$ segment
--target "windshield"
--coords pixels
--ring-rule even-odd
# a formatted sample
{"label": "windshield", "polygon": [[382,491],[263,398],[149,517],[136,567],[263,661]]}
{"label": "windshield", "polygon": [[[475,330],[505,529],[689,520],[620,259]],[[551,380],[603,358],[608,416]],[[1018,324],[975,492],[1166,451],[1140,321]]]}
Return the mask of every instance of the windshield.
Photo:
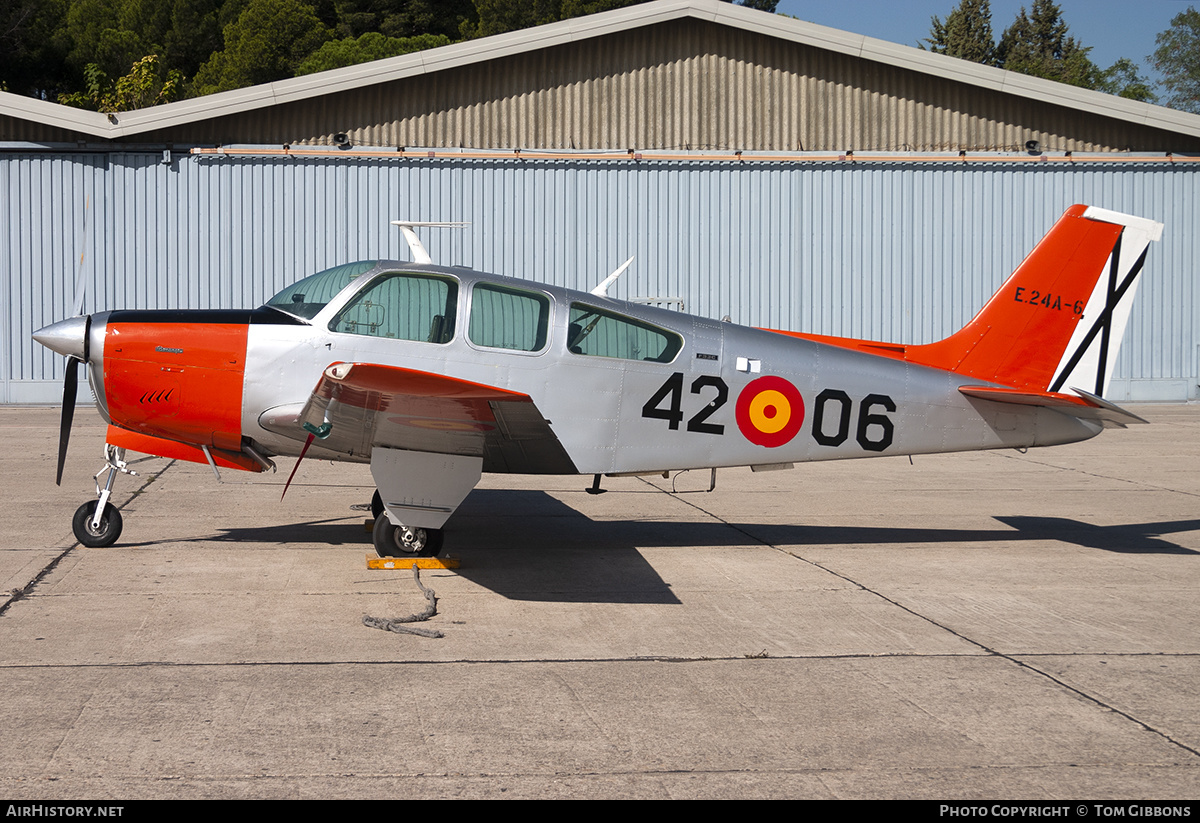
{"label": "windshield", "polygon": [[344,288],[359,276],[375,267],[377,263],[373,261],[363,261],[334,267],[309,276],[282,290],[268,301],[266,305],[303,319],[312,319]]}

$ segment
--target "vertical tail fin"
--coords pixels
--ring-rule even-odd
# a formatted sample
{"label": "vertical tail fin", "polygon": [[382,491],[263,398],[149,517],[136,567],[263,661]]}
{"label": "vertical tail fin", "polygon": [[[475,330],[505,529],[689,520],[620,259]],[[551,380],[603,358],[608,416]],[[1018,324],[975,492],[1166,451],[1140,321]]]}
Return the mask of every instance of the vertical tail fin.
{"label": "vertical tail fin", "polygon": [[1162,223],[1093,207],[1077,205],[1068,209],[994,296],[962,330],[938,343],[907,347],[904,359],[1024,390],[1074,393],[1075,388],[1100,396],[1106,393],[1149,243],[1161,239]]}

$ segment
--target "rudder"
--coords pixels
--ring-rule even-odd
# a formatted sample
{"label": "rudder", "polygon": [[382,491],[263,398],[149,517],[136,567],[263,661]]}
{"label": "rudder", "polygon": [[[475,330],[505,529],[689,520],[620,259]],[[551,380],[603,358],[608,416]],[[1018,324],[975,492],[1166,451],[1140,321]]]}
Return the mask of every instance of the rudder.
{"label": "rudder", "polygon": [[1161,237],[1162,223],[1089,206],[1077,205],[1069,208],[977,315],[957,333],[937,343],[906,347],[905,359],[986,381],[1034,391],[1073,393],[1073,387],[1102,397],[1106,392],[1149,243]]}

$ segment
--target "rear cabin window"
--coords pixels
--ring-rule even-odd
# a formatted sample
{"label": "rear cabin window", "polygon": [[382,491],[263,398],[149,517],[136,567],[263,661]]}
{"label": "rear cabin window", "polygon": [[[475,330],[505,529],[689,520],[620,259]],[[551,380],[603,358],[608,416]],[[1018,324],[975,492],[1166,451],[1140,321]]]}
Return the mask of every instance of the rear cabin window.
{"label": "rear cabin window", "polygon": [[473,288],[468,334],[470,341],[478,346],[529,352],[541,351],[546,345],[549,320],[549,300],[545,295],[489,284],[478,284]]}
{"label": "rear cabin window", "polygon": [[408,273],[391,273],[373,281],[342,310],[329,325],[330,331],[374,337],[445,344],[454,337],[458,288],[456,282],[444,278]]}
{"label": "rear cabin window", "polygon": [[568,350],[575,354],[666,363],[673,360],[682,347],[682,338],[676,334],[637,320],[575,302],[570,309],[567,342]]}

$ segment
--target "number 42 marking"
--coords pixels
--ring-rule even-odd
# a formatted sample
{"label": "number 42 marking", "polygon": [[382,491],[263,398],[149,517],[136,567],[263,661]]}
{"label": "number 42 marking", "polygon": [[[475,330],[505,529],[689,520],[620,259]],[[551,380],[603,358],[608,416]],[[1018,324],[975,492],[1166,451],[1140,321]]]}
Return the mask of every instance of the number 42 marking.
{"label": "number 42 marking", "polygon": [[[678,430],[685,414],[682,410],[684,377],[683,372],[675,372],[669,378],[642,407],[642,417],[667,420],[670,430]],[[715,392],[710,401],[687,421],[686,431],[719,435],[724,435],[724,424],[708,423],[708,418],[724,405],[728,398],[728,387],[721,377],[710,375],[698,376],[691,384],[689,393],[698,395],[710,388]]]}

